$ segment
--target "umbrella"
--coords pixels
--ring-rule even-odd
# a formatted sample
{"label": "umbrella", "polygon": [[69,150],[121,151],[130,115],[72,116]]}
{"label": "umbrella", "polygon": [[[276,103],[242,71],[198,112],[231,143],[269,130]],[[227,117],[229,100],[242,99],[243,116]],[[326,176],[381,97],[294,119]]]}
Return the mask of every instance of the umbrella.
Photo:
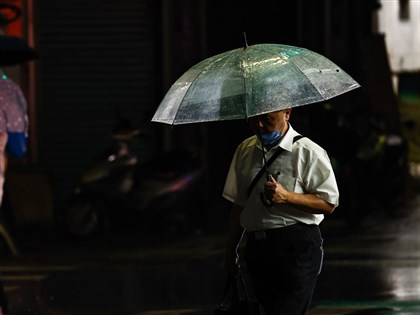
{"label": "umbrella", "polygon": [[7,78],[0,70],[0,132],[17,132],[27,134],[28,130],[27,103],[24,94],[18,84]]}
{"label": "umbrella", "polygon": [[339,67],[327,58],[313,51],[300,47],[277,44],[258,44],[228,51],[203,60],[189,69],[172,85],[153,116],[152,121],[174,125],[200,122],[242,119],[283,109],[324,101],[352,90],[361,86]]}
{"label": "umbrella", "polygon": [[[23,157],[26,152],[26,147],[27,143],[26,141],[28,129],[27,102],[21,89],[16,83],[6,77],[0,69],[0,132],[4,141],[3,134],[8,133],[7,143],[0,141],[0,148],[3,153],[5,148],[5,147],[10,154],[16,157]],[[0,156],[0,166],[4,171],[4,161],[2,161],[4,157],[2,153]]]}
{"label": "umbrella", "polygon": [[18,37],[0,35],[0,66],[11,66],[15,65],[38,58],[38,56],[34,49],[28,46],[28,45],[25,41]]}

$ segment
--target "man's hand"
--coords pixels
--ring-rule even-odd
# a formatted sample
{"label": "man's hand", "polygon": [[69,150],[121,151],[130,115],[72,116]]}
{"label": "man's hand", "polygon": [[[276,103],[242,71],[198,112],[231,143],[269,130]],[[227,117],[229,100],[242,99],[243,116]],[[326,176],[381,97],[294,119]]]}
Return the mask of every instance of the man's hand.
{"label": "man's hand", "polygon": [[304,194],[287,191],[284,187],[280,184],[269,174],[265,187],[265,191],[266,197],[273,201],[275,203],[288,203],[300,206],[300,209],[313,214],[330,214],[334,211],[335,207],[334,205],[327,202],[314,194]]}
{"label": "man's hand", "polygon": [[286,189],[273,178],[271,174],[269,175],[268,176],[267,181],[265,185],[265,193],[267,198],[275,203],[283,203],[287,202],[287,197],[289,193]]}

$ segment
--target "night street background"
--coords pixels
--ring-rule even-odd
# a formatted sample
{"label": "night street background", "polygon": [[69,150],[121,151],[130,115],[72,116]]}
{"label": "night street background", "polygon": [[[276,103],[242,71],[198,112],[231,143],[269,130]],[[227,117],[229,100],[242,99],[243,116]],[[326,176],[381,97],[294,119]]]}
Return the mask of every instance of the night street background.
{"label": "night street background", "polygon": [[[252,132],[243,120],[176,126],[168,126],[150,121],[160,102],[174,81],[197,62],[219,53],[244,46],[244,31],[249,44],[272,43],[304,47],[326,56],[352,76],[362,87],[327,102],[294,108],[291,119],[292,127],[325,148],[332,162],[340,190],[340,207],[320,225],[325,239],[325,262],[309,315],[358,314],[407,315],[420,314],[420,85],[420,0],[342,0],[296,1],[144,0],[0,0],[0,4],[12,4],[22,9],[22,17],[3,28],[6,34],[23,38],[39,55],[38,59],[2,70],[21,87],[28,101],[29,126],[29,150],[27,156],[20,159],[9,157],[0,220],[0,271],[12,315],[41,314],[132,314],[153,315],[210,314],[220,301],[225,278],[222,268],[223,252],[230,206],[220,195],[235,147]],[[169,191],[186,193],[164,194]]]}

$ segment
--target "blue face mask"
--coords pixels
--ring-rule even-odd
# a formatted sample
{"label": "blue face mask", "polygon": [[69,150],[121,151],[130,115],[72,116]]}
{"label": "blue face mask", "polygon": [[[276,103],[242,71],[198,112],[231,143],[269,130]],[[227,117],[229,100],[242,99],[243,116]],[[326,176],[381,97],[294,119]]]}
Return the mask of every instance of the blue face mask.
{"label": "blue face mask", "polygon": [[261,134],[261,139],[264,144],[272,144],[277,141],[282,137],[282,134],[277,130],[274,131],[270,133],[267,133]]}

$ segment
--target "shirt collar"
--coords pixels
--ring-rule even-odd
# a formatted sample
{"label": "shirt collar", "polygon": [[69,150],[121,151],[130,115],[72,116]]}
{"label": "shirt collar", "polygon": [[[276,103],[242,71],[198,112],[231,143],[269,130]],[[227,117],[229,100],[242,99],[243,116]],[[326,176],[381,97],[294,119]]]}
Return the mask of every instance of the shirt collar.
{"label": "shirt collar", "polygon": [[280,141],[278,146],[282,148],[287,151],[291,152],[292,150],[293,142],[293,138],[298,134],[293,128],[289,122],[289,127],[285,135],[284,135]]}

